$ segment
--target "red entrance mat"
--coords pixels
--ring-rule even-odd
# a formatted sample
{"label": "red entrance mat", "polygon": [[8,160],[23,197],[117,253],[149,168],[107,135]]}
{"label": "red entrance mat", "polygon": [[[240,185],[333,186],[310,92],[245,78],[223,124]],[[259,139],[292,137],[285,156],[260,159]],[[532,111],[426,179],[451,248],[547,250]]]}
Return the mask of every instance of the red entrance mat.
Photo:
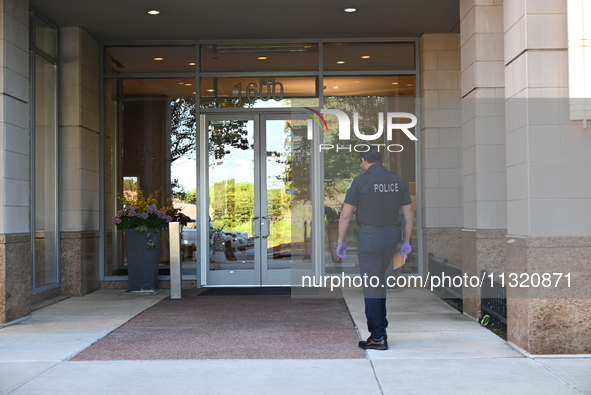
{"label": "red entrance mat", "polygon": [[182,299],[165,299],[136,317],[73,357],[72,361],[113,360],[172,360],[195,359],[342,359],[365,358],[365,353],[357,346],[358,337],[344,301],[338,298],[295,298],[285,295],[238,295],[199,297],[197,291],[183,291]]}

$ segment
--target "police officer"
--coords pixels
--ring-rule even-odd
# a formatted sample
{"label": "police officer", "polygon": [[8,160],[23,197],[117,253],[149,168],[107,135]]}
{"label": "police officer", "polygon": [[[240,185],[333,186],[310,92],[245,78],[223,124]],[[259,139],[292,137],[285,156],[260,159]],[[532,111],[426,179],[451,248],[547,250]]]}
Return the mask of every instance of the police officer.
{"label": "police officer", "polygon": [[[405,257],[411,252],[410,239],[413,226],[413,213],[407,183],[399,176],[385,169],[381,163],[382,159],[380,152],[373,146],[366,152],[360,153],[361,165],[365,172],[355,178],[347,191],[340,217],[338,242],[336,252],[339,257],[346,258],[346,248],[345,237],[354,212],[360,227],[358,238],[358,258],[361,275],[368,279],[364,287],[365,312],[370,336],[367,340],[359,342],[359,347],[366,349],[388,350],[386,329],[388,325],[386,314],[386,291],[385,274],[400,241],[399,214],[401,210],[405,221],[404,230],[404,239],[399,252]],[[374,281],[372,287],[368,280],[374,276],[379,279],[379,285]]]}

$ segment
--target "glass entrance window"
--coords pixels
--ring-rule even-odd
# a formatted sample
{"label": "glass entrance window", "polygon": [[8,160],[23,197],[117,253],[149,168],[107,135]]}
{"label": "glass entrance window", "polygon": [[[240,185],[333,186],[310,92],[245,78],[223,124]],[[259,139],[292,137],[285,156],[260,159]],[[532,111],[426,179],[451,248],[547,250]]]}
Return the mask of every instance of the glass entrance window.
{"label": "glass entrance window", "polygon": [[30,34],[31,39],[31,82],[32,108],[31,119],[32,123],[31,144],[31,207],[32,271],[31,276],[33,293],[35,293],[58,287],[60,280],[60,258],[58,212],[59,203],[58,198],[59,183],[58,176],[58,114],[57,102],[59,85],[58,80],[58,72],[57,29],[36,15],[32,14]]}
{"label": "glass entrance window", "polygon": [[34,204],[35,208],[33,222],[35,226],[33,287],[38,288],[58,282],[57,213],[56,189],[57,181],[57,133],[55,100],[57,87],[56,66],[57,65],[36,54],[35,59],[35,106],[34,153],[35,157],[34,178],[35,182],[34,197]]}
{"label": "glass entrance window", "polygon": [[[157,200],[159,208],[172,206],[194,221],[197,216],[196,203],[196,104],[193,80],[179,79],[137,79],[107,80],[105,86],[105,96],[107,103],[105,107],[105,126],[107,174],[105,208],[105,223],[109,225],[106,231],[105,276],[125,276],[127,272],[124,231],[117,231],[115,226],[111,224],[111,219],[122,206],[121,196],[153,195]],[[182,274],[187,278],[195,278],[197,241],[195,225],[193,221],[182,233]],[[163,231],[162,238],[159,274],[166,276],[170,273],[170,254],[167,234]]]}
{"label": "glass entrance window", "polygon": [[318,106],[318,77],[227,77],[225,78],[201,78],[200,83],[201,108],[244,108],[295,107],[299,102]]}
{"label": "glass entrance window", "polygon": [[[105,225],[104,277],[125,276],[124,236],[108,224],[120,207],[119,194],[135,188],[146,194],[159,191],[161,205],[172,205],[197,222],[183,229],[183,278],[195,280],[207,286],[288,285],[294,283],[293,272],[315,275],[345,272],[357,273],[355,254],[355,229],[350,232],[350,259],[341,262],[334,258],[339,213],[348,184],[360,171],[357,152],[315,151],[319,143],[338,144],[338,123],[334,115],[327,114],[328,131],[316,124],[304,108],[340,109],[351,117],[357,108],[360,115],[360,126],[366,134],[376,133],[378,113],[397,112],[416,113],[416,40],[401,42],[294,42],[198,43],[194,45],[133,45],[107,46],[104,51]],[[416,146],[396,132],[391,140],[375,140],[379,144],[401,144],[405,150],[385,152],[385,166],[405,178],[416,196]],[[168,275],[168,251],[164,247],[161,259],[161,274]],[[417,236],[412,235],[413,251],[419,251]],[[321,216],[324,208],[324,221],[312,222],[312,215]],[[353,138],[351,145],[368,142]]]}
{"label": "glass entrance window", "polygon": [[178,72],[194,73],[196,69],[196,55],[194,46],[115,46],[106,47],[104,53],[104,74],[141,73]]}
{"label": "glass entrance window", "polygon": [[377,97],[383,97],[387,98],[398,97],[410,97],[414,99],[416,88],[415,76],[400,75],[398,76],[333,76],[324,78],[324,94],[327,98],[340,96],[361,98],[366,97],[370,98]]}
{"label": "glass entrance window", "polygon": [[[338,274],[343,272],[355,275],[359,270],[356,256],[358,225],[352,222],[346,240],[348,247],[347,259],[340,259],[335,253],[338,236],[338,221],[347,189],[354,178],[364,172],[360,166],[359,151],[364,151],[368,145],[379,144],[385,168],[403,177],[408,184],[415,216],[411,244],[413,251],[403,268],[397,270],[402,273],[415,273],[419,271],[417,207],[416,182],[416,142],[410,139],[400,130],[392,133],[392,139],[388,140],[385,132],[376,140],[363,140],[352,134],[352,138],[344,144],[338,137],[339,124],[335,116],[326,114],[328,129],[324,134],[324,142],[329,145],[351,147],[350,149],[323,149],[324,163],[325,229],[325,265],[326,273]],[[387,113],[406,113],[415,114],[415,76],[368,76],[366,77],[326,77],[325,84],[332,95],[325,97],[324,108],[340,110],[352,116],[353,111],[358,113],[358,130],[367,135],[378,134],[380,114],[384,120]],[[396,119],[397,122],[408,123],[410,119]],[[334,89],[338,83],[340,89]],[[411,132],[416,134],[414,127]]]}
{"label": "glass entrance window", "polygon": [[323,44],[323,60],[324,70],[329,71],[375,70],[415,70],[415,44],[412,42],[381,42],[369,43],[347,42],[335,42]]}
{"label": "glass entrance window", "polygon": [[242,72],[289,71],[318,71],[318,45],[310,43],[252,43],[250,44],[201,44],[200,53],[201,62],[200,67],[200,72],[225,72],[236,71]]}

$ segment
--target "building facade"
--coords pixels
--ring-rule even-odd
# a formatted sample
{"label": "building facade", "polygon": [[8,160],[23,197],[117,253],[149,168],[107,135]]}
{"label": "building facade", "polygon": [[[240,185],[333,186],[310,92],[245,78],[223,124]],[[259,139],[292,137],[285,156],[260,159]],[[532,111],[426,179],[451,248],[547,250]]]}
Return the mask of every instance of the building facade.
{"label": "building facade", "polygon": [[[328,29],[286,37],[288,27],[248,38],[196,29],[191,36],[173,36],[175,28],[142,30],[130,20],[134,34],[116,26],[119,21],[96,12],[100,28],[62,2],[2,0],[0,75],[0,324],[27,317],[35,304],[55,297],[83,295],[101,288],[127,289],[124,232],[117,231],[111,220],[122,205],[119,196],[154,193],[160,206],[173,205],[196,221],[183,231],[183,286],[295,286],[303,275],[355,274],[355,259],[340,262],[330,251],[334,249],[335,216],[349,181],[358,172],[356,152],[369,140],[354,133],[350,144],[338,139],[340,125],[331,109],[351,116],[351,129],[384,130],[393,124],[411,124],[415,142],[400,127],[371,141],[382,145],[387,166],[409,181],[417,223],[412,237],[414,253],[402,274],[428,276],[428,254],[447,259],[469,277],[481,277],[482,270],[506,281],[508,340],[532,354],[591,353],[591,135],[586,120],[590,118],[591,2],[589,0],[466,0],[444,2],[452,17],[445,28],[426,18],[418,32],[402,20],[421,20],[421,14],[399,15],[399,29],[369,22],[351,28],[351,36]],[[474,318],[481,318],[480,287],[463,283],[464,312]],[[161,253],[160,286],[168,287],[170,254],[165,247]],[[327,124],[317,123],[312,115],[325,115]],[[375,115],[385,115],[381,129]],[[371,30],[371,37],[354,29]]]}

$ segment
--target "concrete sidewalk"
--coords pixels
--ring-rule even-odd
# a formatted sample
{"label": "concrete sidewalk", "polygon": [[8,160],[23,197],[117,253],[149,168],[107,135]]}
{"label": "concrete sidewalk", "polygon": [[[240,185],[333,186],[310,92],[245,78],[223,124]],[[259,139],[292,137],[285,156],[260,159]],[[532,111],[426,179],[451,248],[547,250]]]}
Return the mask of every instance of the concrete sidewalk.
{"label": "concrete sidewalk", "polygon": [[[389,351],[367,351],[367,360],[204,360],[72,362],[69,358],[167,296],[167,292],[149,296],[125,295],[120,291],[99,291],[83,297],[70,298],[34,312],[31,317],[16,324],[0,329],[0,394],[142,394],[146,393],[205,394],[437,394],[471,394],[483,391],[508,394],[538,393],[545,394],[591,394],[591,356],[525,356],[473,320],[461,314],[424,289],[403,289],[389,294]],[[343,289],[343,295],[362,338],[367,337],[361,289]]]}

